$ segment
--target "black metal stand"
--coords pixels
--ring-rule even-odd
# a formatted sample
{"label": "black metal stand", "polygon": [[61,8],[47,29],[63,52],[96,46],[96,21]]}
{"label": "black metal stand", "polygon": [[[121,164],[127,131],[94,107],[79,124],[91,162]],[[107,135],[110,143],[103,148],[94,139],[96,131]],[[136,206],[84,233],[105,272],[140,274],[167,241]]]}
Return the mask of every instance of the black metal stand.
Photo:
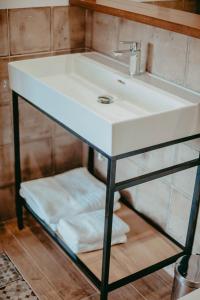
{"label": "black metal stand", "polygon": [[22,200],[19,194],[20,187],[21,181],[21,173],[20,154],[20,145],[19,126],[19,113],[18,96],[17,94],[13,92],[13,116],[14,136],[14,145],[15,165],[15,190],[16,208],[16,212],[18,225],[19,229],[23,229],[23,205]]}
{"label": "black metal stand", "polygon": [[[20,154],[19,118],[18,103],[18,99],[19,95],[13,91],[13,114],[14,134],[15,156],[15,176],[16,198],[16,211],[19,230],[23,228],[23,207],[27,209],[32,215],[43,227],[49,234],[60,246],[64,251],[101,292],[101,300],[107,300],[109,292],[160,269],[176,261],[177,258],[185,254],[190,254],[192,250],[197,222],[200,202],[200,158],[192,160],[153,172],[137,177],[116,183],[115,184],[116,168],[117,161],[121,159],[172,145],[190,140],[196,139],[200,137],[200,134],[183,138],[165,143],[119,155],[110,157],[100,149],[93,145],[83,138],[79,136],[69,128],[68,128],[37,107],[36,108],[55,121],[67,130],[76,136],[84,142],[88,144],[89,150],[88,169],[92,174],[94,171],[94,150],[99,152],[108,159],[107,178],[107,188],[105,214],[104,237],[103,249],[102,272],[101,281],[96,276],[72,251],[47,224],[40,219],[21,197],[19,193],[21,181]],[[111,249],[112,227],[113,214],[114,196],[115,191],[119,191],[123,189],[141,184],[150,181],[178,172],[191,168],[197,166],[198,166],[190,216],[186,242],[185,246],[182,245],[172,237],[166,233],[146,217],[140,214],[141,216],[175,244],[180,247],[180,253],[177,254],[137,272],[109,284],[110,259]],[[124,202],[127,206],[130,206],[125,199]],[[27,99],[23,99],[27,102],[34,106]],[[130,208],[134,210],[131,206]]]}

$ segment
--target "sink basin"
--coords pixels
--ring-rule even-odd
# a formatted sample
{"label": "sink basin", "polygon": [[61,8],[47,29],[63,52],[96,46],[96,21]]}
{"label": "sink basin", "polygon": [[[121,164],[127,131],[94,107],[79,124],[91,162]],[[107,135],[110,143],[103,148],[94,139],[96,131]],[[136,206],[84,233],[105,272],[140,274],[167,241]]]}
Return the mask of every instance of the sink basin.
{"label": "sink basin", "polygon": [[[60,122],[65,125],[109,156],[115,156],[123,153],[199,133],[200,129],[199,106],[200,96],[188,91],[154,78],[147,74],[133,78],[128,77],[127,66],[116,62],[112,59],[98,53],[91,52],[57,56],[13,62],[9,63],[9,73],[11,89]],[[98,98],[103,96],[112,97],[110,104],[101,103]]]}

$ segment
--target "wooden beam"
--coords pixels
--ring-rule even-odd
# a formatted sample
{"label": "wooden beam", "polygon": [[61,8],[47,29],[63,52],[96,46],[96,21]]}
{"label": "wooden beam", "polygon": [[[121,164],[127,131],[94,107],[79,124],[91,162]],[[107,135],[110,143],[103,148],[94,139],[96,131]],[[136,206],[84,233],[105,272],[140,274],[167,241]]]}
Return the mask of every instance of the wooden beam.
{"label": "wooden beam", "polygon": [[190,36],[200,38],[200,15],[170,8],[162,7],[151,4],[141,3],[136,2],[132,0],[70,0],[70,5],[80,6],[91,10],[111,15],[120,17],[126,19],[150,25]]}

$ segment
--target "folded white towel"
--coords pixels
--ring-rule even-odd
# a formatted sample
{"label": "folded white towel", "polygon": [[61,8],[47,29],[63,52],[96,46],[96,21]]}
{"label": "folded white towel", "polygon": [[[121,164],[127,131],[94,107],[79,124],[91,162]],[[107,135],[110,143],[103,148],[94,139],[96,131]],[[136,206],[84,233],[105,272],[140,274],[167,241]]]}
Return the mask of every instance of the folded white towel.
{"label": "folded white towel", "polygon": [[[54,177],[57,182],[64,188],[66,189],[71,196],[75,201],[75,207],[77,210],[77,202],[80,208],[80,212],[85,212],[92,211],[101,209],[105,207],[106,191],[106,185],[100,181],[92,175],[91,175],[87,169],[88,168],[77,168],[61,174]],[[115,203],[119,200],[120,196],[119,192],[116,192],[114,196],[114,201]]]}
{"label": "folded white towel", "polygon": [[[66,241],[61,235],[60,236],[68,246],[75,254],[80,253],[90,252],[93,251],[98,250],[103,248],[103,240],[102,240],[98,242],[90,243],[86,243],[74,244],[69,240]],[[125,243],[127,242],[127,236],[125,235],[123,235],[112,239],[111,245],[113,245]]]}
{"label": "folded white towel", "polygon": [[[103,244],[104,228],[105,210],[98,210],[93,212],[83,213],[72,218],[64,218],[59,221],[57,228],[59,234],[67,245],[76,253],[96,250],[102,248]],[[112,244],[122,243],[126,242],[126,234],[129,230],[129,226],[122,220],[116,215],[113,215],[112,238]]]}
{"label": "folded white towel", "polygon": [[[57,224],[47,222],[49,221],[47,220],[46,219],[46,215],[44,215],[44,214],[39,208],[37,204],[30,196],[26,196],[26,197],[24,196],[27,194],[22,192],[24,191],[23,190],[22,188],[20,192],[21,194],[24,198],[26,201],[26,202],[31,209],[44,221],[50,226],[53,231],[56,231],[57,227]],[[24,194],[25,194],[25,195],[23,195]]]}
{"label": "folded white towel", "polygon": [[51,223],[56,224],[60,218],[66,214],[63,212],[69,212],[70,206],[73,202],[73,200],[67,192],[53,178],[49,177],[50,178],[43,178],[27,182],[24,182],[21,184],[20,195],[25,198],[27,202],[30,206],[40,218],[49,224]]}
{"label": "folded white towel", "polygon": [[[90,174],[86,168],[79,168],[56,176],[38,179],[22,183],[20,193],[21,195],[38,216],[48,224],[55,226],[61,218],[73,216],[83,212],[101,209],[105,207],[106,189],[105,185]],[[119,199],[121,195],[117,192],[115,195],[115,203],[114,210],[120,208]]]}

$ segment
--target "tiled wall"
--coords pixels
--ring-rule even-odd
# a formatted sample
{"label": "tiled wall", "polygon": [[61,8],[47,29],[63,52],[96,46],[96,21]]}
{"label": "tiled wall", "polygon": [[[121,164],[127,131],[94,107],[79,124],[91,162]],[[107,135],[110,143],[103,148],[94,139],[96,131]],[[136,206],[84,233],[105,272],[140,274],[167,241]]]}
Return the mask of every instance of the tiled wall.
{"label": "tiled wall", "polygon": [[[94,13],[92,16],[90,13],[87,24],[87,36],[89,36],[89,41],[90,45],[93,49],[111,56],[112,54],[112,50],[118,49],[124,49],[124,45],[119,44],[119,40],[126,40],[141,41],[142,45],[142,63],[141,70],[144,71],[145,69],[154,74],[166,79],[194,90],[200,92],[200,54],[200,39],[190,37],[180,34],[157,28],[143,24],[99,13]],[[128,62],[128,53],[127,56],[122,57],[123,61]]]}
{"label": "tiled wall", "polygon": [[[184,86],[200,93],[200,39],[196,39],[150,26],[99,13],[88,14],[87,31],[87,43],[95,50],[111,56],[113,50],[123,47],[119,43],[120,40],[142,41],[142,61],[141,66],[143,71],[146,70],[165,79]],[[182,172],[176,175],[165,177],[160,180],[153,181],[131,189],[127,192],[134,206],[157,222],[163,228],[180,241],[184,242],[187,226],[196,170],[194,168],[187,171]],[[118,178],[128,178],[142,174],[146,172],[169,166],[173,164],[178,163],[198,157],[198,151],[200,148],[200,143],[190,143],[173,146],[163,150],[156,151],[146,154],[141,155],[135,158],[120,161],[118,168]],[[195,249],[196,251],[200,252],[200,219],[199,221]],[[105,175],[105,162],[97,160],[98,167]],[[122,61],[128,62],[128,55]]]}
{"label": "tiled wall", "polygon": [[[85,10],[80,8],[58,7],[45,7],[41,8],[30,8],[22,9],[0,10],[0,221],[14,216],[14,190],[13,147],[11,93],[9,87],[7,67],[7,63],[13,60],[64,53],[68,51],[82,51],[85,46]],[[20,106],[21,145],[23,178],[28,179],[44,176],[46,176],[63,171],[81,165],[82,147],[81,143],[61,129],[33,108],[21,101]]]}

